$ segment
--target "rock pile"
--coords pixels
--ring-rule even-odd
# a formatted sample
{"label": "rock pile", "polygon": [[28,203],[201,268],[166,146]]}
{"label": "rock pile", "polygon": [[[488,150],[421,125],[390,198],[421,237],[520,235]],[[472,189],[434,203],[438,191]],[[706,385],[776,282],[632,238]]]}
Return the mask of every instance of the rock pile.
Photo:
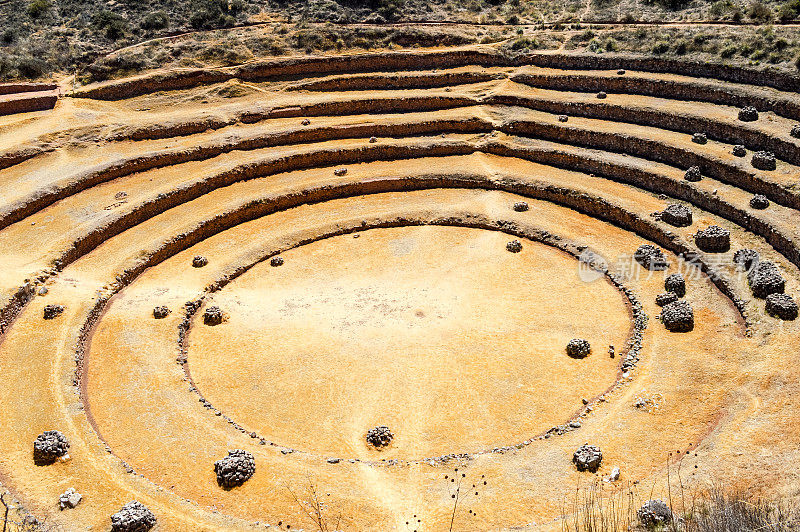
{"label": "rock pile", "polygon": [[745,122],[752,122],[758,120],[759,116],[758,111],[755,107],[747,106],[740,110],[738,114],[739,120]]}
{"label": "rock pile", "polygon": [[659,248],[650,244],[644,244],[639,247],[634,254],[634,259],[643,267],[649,270],[656,271],[661,271],[666,270],[669,266],[663,251]]}
{"label": "rock pile", "polygon": [[366,440],[368,444],[376,448],[384,447],[390,444],[393,439],[393,434],[387,426],[378,426],[367,431]]}
{"label": "rock pile", "polygon": [[770,203],[767,197],[762,195],[754,195],[751,199],[749,203],[752,208],[755,209],[761,210],[765,209],[769,207]]}
{"label": "rock pile", "polygon": [[519,253],[522,249],[522,244],[517,240],[512,240],[506,244],[506,248],[508,252],[515,253]]}
{"label": "rock pile", "polygon": [[667,330],[671,332],[689,332],[693,330],[694,326],[694,319],[693,308],[687,301],[679,300],[663,307],[661,314],[661,320]]}
{"label": "rock pile", "polygon": [[206,309],[203,316],[205,324],[212,326],[219,325],[225,321],[225,315],[219,307],[215,306],[211,306]]}
{"label": "rock pile", "polygon": [[218,484],[223,487],[228,488],[239,486],[252,477],[255,471],[255,461],[253,455],[247,451],[238,449],[228,450],[228,455],[224,458],[215,462],[214,469],[217,479]]}
{"label": "rock pile", "polygon": [[793,138],[800,138],[800,124],[797,124],[792,127],[790,134]]}
{"label": "rock pile", "polygon": [[64,434],[59,431],[50,430],[44,432],[37,437],[33,445],[33,454],[34,462],[39,465],[46,465],[54,463],[58,459],[67,455],[70,445]]}
{"label": "rock pile", "polygon": [[76,507],[80,503],[82,499],[82,495],[73,488],[69,488],[67,491],[62,494],[59,498],[59,502],[60,510],[71,509]]}
{"label": "rock pile", "polygon": [[757,169],[767,171],[771,171],[776,169],[776,159],[773,153],[766,151],[760,151],[753,154],[751,161],[752,166]]}
{"label": "rock pile", "polygon": [[558,117],[558,121],[564,123],[568,121],[568,116],[566,115],[559,115]]}
{"label": "rock pile", "polygon": [[573,339],[568,342],[566,347],[566,351],[568,355],[572,358],[584,358],[590,354],[591,350],[590,344],[587,340],[583,339]]}
{"label": "rock pile", "polygon": [[637,516],[643,526],[650,528],[654,528],[658,526],[666,525],[672,521],[672,512],[668,505],[663,500],[649,500],[637,512]]}
{"label": "rock pile", "polygon": [[766,304],[765,311],[771,316],[786,321],[792,321],[798,318],[798,305],[790,295],[786,294],[774,293],[766,296]]}
{"label": "rock pile", "polygon": [[722,227],[716,225],[712,225],[706,229],[697,232],[695,236],[695,244],[703,251],[711,253],[723,253],[729,251],[730,247],[730,232]]}
{"label": "rock pile", "polygon": [[597,98],[600,99],[605,99],[607,98],[607,94],[606,93],[601,91],[602,92],[597,93]]}
{"label": "rock pile", "polygon": [[686,283],[684,278],[682,274],[678,273],[669,274],[665,279],[664,287],[666,291],[670,292],[675,293],[678,298],[684,297],[686,293]]}
{"label": "rock pile", "polygon": [[748,277],[748,282],[752,292],[755,297],[763,299],[772,294],[783,293],[785,289],[785,281],[776,265],[769,261],[761,261],[749,270]]}
{"label": "rock pile", "polygon": [[153,528],[156,524],[156,517],[150,510],[141,503],[137,501],[132,501],[127,504],[118,512],[111,516],[112,528],[112,532],[146,532]]}
{"label": "rock pile", "polygon": [[270,264],[272,267],[278,267],[283,265],[284,264],[284,260],[281,256],[276,256],[272,258],[271,257]]}
{"label": "rock pile", "polygon": [[169,308],[165,306],[158,306],[153,309],[153,317],[156,319],[163,319],[167,317],[171,312]]}
{"label": "rock pile", "polygon": [[686,171],[684,175],[684,179],[691,182],[699,182],[702,178],[702,174],[700,168],[697,166],[692,166]]}
{"label": "rock pile", "polygon": [[602,454],[600,448],[593,445],[585,444],[579,448],[575,452],[572,460],[578,471],[589,471],[593,473],[599,469],[602,461]]}
{"label": "rock pile", "polygon": [[528,203],[524,202],[520,201],[522,202],[515,202],[513,206],[513,210],[517,212],[523,212],[528,211],[529,207]]}
{"label": "rock pile", "polygon": [[669,204],[661,214],[661,220],[675,227],[687,227],[693,224],[693,218],[691,209],[685,205],[679,204]]}
{"label": "rock pile", "polygon": [[703,145],[707,143],[708,141],[707,135],[704,133],[694,133],[692,137],[692,142]]}
{"label": "rock pile", "polygon": [[732,154],[737,157],[742,157],[746,156],[747,152],[747,151],[744,145],[735,145],[732,150]]}
{"label": "rock pile", "polygon": [[749,271],[759,262],[760,256],[758,252],[752,249],[748,249],[741,249],[735,252],[733,258],[733,262],[740,268]]}
{"label": "rock pile", "polygon": [[44,307],[43,314],[43,319],[50,320],[54,319],[63,313],[65,309],[65,306],[49,304]]}
{"label": "rock pile", "polygon": [[667,292],[656,295],[655,302],[658,306],[662,307],[675,302],[679,299],[677,295],[673,292]]}
{"label": "rock pile", "polygon": [[199,256],[194,257],[192,262],[192,266],[196,268],[200,268],[205,266],[208,264],[208,260],[206,257],[197,255]]}

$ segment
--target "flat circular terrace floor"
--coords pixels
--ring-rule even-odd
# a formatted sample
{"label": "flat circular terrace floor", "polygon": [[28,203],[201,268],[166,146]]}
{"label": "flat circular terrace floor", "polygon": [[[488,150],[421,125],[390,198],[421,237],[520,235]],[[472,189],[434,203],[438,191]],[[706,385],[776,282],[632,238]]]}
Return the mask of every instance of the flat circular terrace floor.
{"label": "flat circular terrace floor", "polygon": [[[217,293],[207,305],[218,305],[230,316],[226,324],[205,326],[199,311],[189,337],[188,367],[199,391],[219,410],[259,436],[288,447],[326,455],[367,459],[395,458],[416,459],[514,444],[564,422],[582,406],[581,399],[601,394],[615,382],[619,360],[608,357],[608,345],[624,346],[631,326],[625,297],[608,282],[581,283],[575,258],[547,245],[524,239],[521,253],[509,253],[504,246],[514,237],[494,231],[453,227],[423,226],[371,230],[322,240],[284,253],[285,265],[276,268],[262,262]],[[387,424],[396,436],[392,444],[380,453],[364,442],[367,429]],[[565,355],[565,344],[574,336],[589,339],[595,351],[583,361]]]}

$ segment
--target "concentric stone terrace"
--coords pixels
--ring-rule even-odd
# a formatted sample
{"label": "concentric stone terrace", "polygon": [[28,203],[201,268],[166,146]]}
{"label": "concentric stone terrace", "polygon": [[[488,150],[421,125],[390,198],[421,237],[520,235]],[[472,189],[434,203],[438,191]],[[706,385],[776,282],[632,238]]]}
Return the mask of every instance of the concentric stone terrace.
{"label": "concentric stone terrace", "polygon": [[[800,391],[796,354],[800,281],[800,99],[798,78],[719,67],[648,59],[550,54],[508,56],[485,48],[279,59],[227,68],[154,74],[83,87],[48,110],[0,117],[0,275],[1,308],[0,480],[36,517],[68,530],[234,530],[315,528],[302,505],[311,489],[345,530],[401,530],[413,515],[425,530],[452,530],[561,529],[562,502],[595,475],[645,486],[649,497],[666,499],[667,472],[680,454],[688,485],[710,479],[733,486],[741,480],[780,493],[788,492],[798,441],[798,416],[789,399]],[[483,479],[479,494],[454,513],[450,489],[457,478]],[[59,499],[70,487],[81,501],[60,511]]]}

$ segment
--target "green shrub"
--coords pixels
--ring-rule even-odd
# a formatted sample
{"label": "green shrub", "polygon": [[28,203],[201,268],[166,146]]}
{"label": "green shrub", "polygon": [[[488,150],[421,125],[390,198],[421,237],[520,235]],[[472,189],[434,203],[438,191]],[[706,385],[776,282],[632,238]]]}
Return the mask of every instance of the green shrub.
{"label": "green shrub", "polygon": [[27,10],[29,16],[35,19],[39,18],[47,12],[50,8],[50,2],[47,0],[32,0],[29,4]]}
{"label": "green shrub", "polygon": [[665,53],[669,50],[670,46],[669,42],[662,41],[655,44],[652,49],[652,53],[660,55]]}
{"label": "green shrub", "polygon": [[735,44],[730,44],[722,48],[720,52],[720,56],[727,59],[733,57],[737,53],[738,49]]}
{"label": "green shrub", "polygon": [[115,41],[121,38],[125,35],[129,28],[127,20],[121,15],[105,10],[97,13],[92,20],[92,24],[98,31],[103,31],[108,39]]}
{"label": "green shrub", "polygon": [[159,30],[167,28],[169,24],[169,20],[165,11],[159,11],[150,13],[142,20],[141,27],[146,30]]}
{"label": "green shrub", "polygon": [[771,9],[759,1],[755,1],[750,4],[748,8],[747,13],[748,17],[752,20],[760,22],[766,22],[772,19],[773,15]]}

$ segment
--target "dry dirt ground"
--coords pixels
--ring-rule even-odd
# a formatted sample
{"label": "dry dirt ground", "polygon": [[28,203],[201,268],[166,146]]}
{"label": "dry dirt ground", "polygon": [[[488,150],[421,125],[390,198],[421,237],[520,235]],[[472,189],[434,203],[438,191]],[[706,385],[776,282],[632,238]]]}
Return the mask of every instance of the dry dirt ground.
{"label": "dry dirt ground", "polygon": [[[771,318],[731,259],[735,251],[748,247],[779,266],[790,295],[800,295],[800,141],[789,133],[800,117],[800,94],[673,73],[465,66],[384,72],[379,56],[372,71],[242,82],[236,79],[179,90],[164,88],[126,99],[61,98],[54,110],[0,117],[0,289],[4,304],[0,358],[0,482],[33,515],[65,530],[109,530],[109,516],[130,500],[142,501],[158,518],[157,530],[320,529],[306,513],[316,491],[327,530],[559,530],[577,488],[600,480],[604,490],[633,490],[637,501],[721,483],[776,496],[797,496],[800,435],[794,397],[800,392],[799,322]],[[696,326],[688,333],[669,333],[658,319],[665,274],[683,272]],[[244,449],[255,455],[256,474],[240,488],[219,488],[212,467],[230,449]],[[32,441],[44,430],[61,430],[71,442],[69,460],[42,467],[33,463]],[[725,253],[699,252],[692,235],[713,224],[731,231],[731,250]],[[597,474],[576,471],[571,455],[585,441],[602,447],[603,463]],[[631,258],[645,242],[665,249],[669,270],[650,273]],[[677,229],[653,215],[675,201],[692,207],[693,225]],[[395,439],[382,451],[366,445],[366,430],[378,425],[389,425]],[[593,352],[584,359],[570,359],[564,349],[571,338],[589,339]],[[777,169],[753,169],[750,155],[761,148],[777,153]],[[58,511],[58,496],[72,486],[85,497],[75,509]],[[756,122],[738,121],[738,101],[763,107]],[[216,305],[227,315],[222,325],[205,325],[202,313]],[[579,260],[588,249],[606,260],[600,273]],[[748,206],[756,191],[772,199],[766,211]],[[43,321],[44,305],[64,305],[61,316]],[[703,180],[686,182],[684,171],[701,165]],[[692,143],[691,133],[707,131],[708,144]],[[165,304],[172,313],[154,320],[153,308]],[[734,143],[747,146],[746,158],[731,155]],[[622,471],[618,482],[603,482],[616,466]],[[511,239],[522,242],[521,253],[505,250]],[[206,267],[192,267],[195,255],[208,258]]]}

